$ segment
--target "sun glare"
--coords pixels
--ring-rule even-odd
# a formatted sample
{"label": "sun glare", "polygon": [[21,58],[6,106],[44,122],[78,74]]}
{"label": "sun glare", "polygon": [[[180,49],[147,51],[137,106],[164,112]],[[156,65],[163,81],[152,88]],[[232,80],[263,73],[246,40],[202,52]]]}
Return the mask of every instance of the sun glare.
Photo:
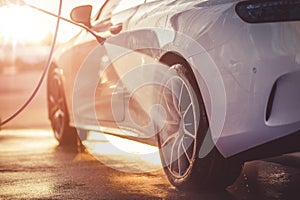
{"label": "sun glare", "polygon": [[23,43],[38,43],[42,41],[46,37],[49,32],[49,28],[46,21],[41,19],[40,14],[36,11],[26,6],[12,5],[8,5],[6,6],[0,7],[0,38],[5,40]]}
{"label": "sun glare", "polygon": [[83,143],[87,149],[94,157],[104,164],[110,167],[121,171],[137,173],[155,171],[161,169],[162,167],[158,150],[158,148],[153,146],[114,136],[97,132],[90,131],[87,136],[87,140],[83,141]]}

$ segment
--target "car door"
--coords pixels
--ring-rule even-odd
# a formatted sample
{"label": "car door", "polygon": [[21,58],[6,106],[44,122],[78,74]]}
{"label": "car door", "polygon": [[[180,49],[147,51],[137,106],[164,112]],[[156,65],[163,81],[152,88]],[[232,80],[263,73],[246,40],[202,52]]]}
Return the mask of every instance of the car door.
{"label": "car door", "polygon": [[[98,35],[107,39],[103,44],[99,45],[90,52],[81,66],[75,84],[74,94],[76,97],[73,103],[75,118],[76,121],[83,125],[90,125],[113,126],[123,121],[125,117],[125,99],[128,95],[119,83],[121,78],[114,65],[114,58],[107,52],[119,52],[120,48],[118,46],[114,47],[107,45],[109,41],[124,40],[124,34],[120,34],[126,30],[126,25],[139,7],[135,7],[127,9],[128,5],[125,1],[113,1],[117,4],[108,4],[101,12],[105,13],[104,17],[100,12],[98,19],[93,22],[91,30]],[[144,3],[144,1],[141,0],[137,1],[133,1],[131,5],[133,6]],[[124,46],[121,43],[117,45]],[[114,13],[120,11],[122,13]]]}
{"label": "car door", "polygon": [[[99,99],[96,111],[101,111],[103,107],[110,110],[102,114],[100,113],[97,114],[98,124],[106,126],[106,121],[108,117],[113,122],[114,127],[124,129],[135,130],[138,137],[148,137],[153,135],[154,125],[150,115],[151,109],[155,101],[155,86],[151,85],[153,80],[155,81],[157,75],[154,68],[150,68],[158,63],[156,58],[160,50],[160,46],[159,41],[155,32],[148,28],[136,29],[131,25],[137,20],[136,15],[143,6],[143,4],[140,5],[120,12],[121,13],[114,13],[106,20],[100,22],[99,27],[107,26],[106,28],[111,36],[107,38],[103,45],[94,51],[95,57],[100,56],[105,47],[107,65],[102,66],[102,72],[99,83],[96,90],[96,99]],[[112,26],[114,31],[116,26],[121,24],[122,28],[118,33],[111,31]],[[124,116],[122,120],[117,120],[120,115]],[[139,2],[144,4],[144,1]]]}

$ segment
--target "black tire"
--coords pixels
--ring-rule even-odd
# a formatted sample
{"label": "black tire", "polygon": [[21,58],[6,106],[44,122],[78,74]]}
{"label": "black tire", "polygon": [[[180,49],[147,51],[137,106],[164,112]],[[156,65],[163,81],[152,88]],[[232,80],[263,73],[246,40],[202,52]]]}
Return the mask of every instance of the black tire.
{"label": "black tire", "polygon": [[[188,190],[211,189],[215,190],[223,189],[232,184],[239,175],[242,169],[242,162],[230,160],[224,158],[215,147],[205,156],[201,158],[198,156],[205,137],[209,132],[209,125],[205,107],[194,75],[188,63],[180,56],[172,54],[165,57],[162,62],[170,66],[171,74],[170,79],[166,81],[165,90],[161,92],[161,101],[162,105],[167,107],[167,118],[165,126],[157,135],[161,159],[164,170],[171,184],[182,190]],[[180,88],[181,94],[177,95],[168,88]],[[191,98],[189,106],[185,108],[183,104],[188,101],[187,96]],[[169,98],[173,99],[177,96],[177,100],[164,100]],[[176,126],[174,120],[179,123]],[[188,113],[193,111],[193,115]],[[176,118],[174,112],[178,115]],[[186,93],[182,92],[186,89]],[[170,81],[171,86],[168,85]],[[182,100],[183,95],[185,99]]]}
{"label": "black tire", "polygon": [[67,109],[63,85],[61,78],[58,72],[57,68],[51,68],[48,75],[47,86],[47,92],[48,110],[48,114],[55,137],[61,146],[77,147],[79,142],[77,133],[76,128],[69,126],[69,114]]}

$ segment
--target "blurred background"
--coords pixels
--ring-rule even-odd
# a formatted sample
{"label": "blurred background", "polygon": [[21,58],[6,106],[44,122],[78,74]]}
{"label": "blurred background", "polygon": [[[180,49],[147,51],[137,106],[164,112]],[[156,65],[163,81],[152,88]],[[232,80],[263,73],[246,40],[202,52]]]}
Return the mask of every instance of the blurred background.
{"label": "blurred background", "polygon": [[[54,1],[26,0],[23,2],[16,0],[13,1],[3,0],[0,3],[0,99],[0,119],[3,121],[13,114],[17,109],[21,107],[30,96],[34,90],[41,76],[48,58],[54,35],[56,22],[56,18],[27,6],[26,4],[34,6],[56,14],[58,13],[59,1]],[[14,120],[1,128],[41,128],[49,126],[46,109],[46,103],[45,80],[42,87],[30,105]],[[97,1],[85,0],[64,0],[62,6],[62,16],[69,19],[69,15],[73,7],[88,4],[93,5],[93,16],[99,9],[104,1],[102,0]],[[80,28],[61,20],[56,45],[57,46],[71,38],[80,31]]]}

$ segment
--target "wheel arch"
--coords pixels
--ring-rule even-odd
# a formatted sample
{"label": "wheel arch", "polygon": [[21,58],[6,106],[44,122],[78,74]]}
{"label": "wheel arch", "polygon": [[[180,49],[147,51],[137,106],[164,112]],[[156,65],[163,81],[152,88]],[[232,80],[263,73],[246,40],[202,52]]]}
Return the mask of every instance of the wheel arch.
{"label": "wheel arch", "polygon": [[175,61],[179,61],[183,62],[191,74],[192,72],[197,85],[197,88],[199,91],[205,107],[208,118],[208,120],[210,119],[210,115],[211,101],[207,85],[202,76],[199,72],[194,64],[195,62],[191,59],[193,58],[185,58],[182,54],[177,51],[168,51],[161,55],[159,59],[160,62],[169,66]]}

